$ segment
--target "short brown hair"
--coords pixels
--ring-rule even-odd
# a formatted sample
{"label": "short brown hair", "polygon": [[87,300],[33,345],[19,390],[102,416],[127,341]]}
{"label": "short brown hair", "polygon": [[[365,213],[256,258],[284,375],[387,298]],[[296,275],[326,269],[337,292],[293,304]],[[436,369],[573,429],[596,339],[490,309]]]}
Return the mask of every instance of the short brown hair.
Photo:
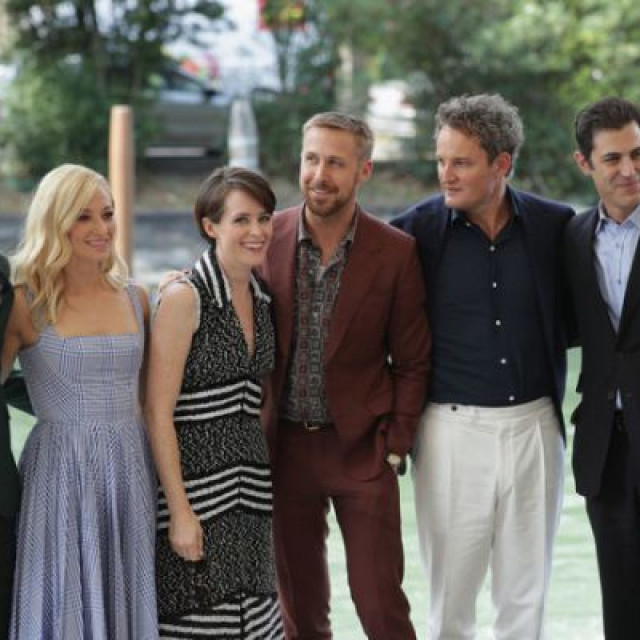
{"label": "short brown hair", "polygon": [[323,128],[344,131],[351,133],[355,138],[361,155],[361,159],[366,161],[370,160],[372,155],[374,142],[374,136],[372,131],[368,124],[363,120],[351,115],[338,112],[323,112],[314,115],[304,123],[302,131],[304,136],[311,128]]}
{"label": "short brown hair", "polygon": [[222,167],[214,171],[201,185],[196,200],[194,210],[194,216],[200,235],[211,244],[215,241],[204,232],[202,225],[202,221],[205,217],[215,223],[219,223],[222,217],[226,200],[231,191],[242,191],[260,203],[268,213],[273,213],[276,206],[276,198],[268,182],[259,173],[240,167]]}
{"label": "short brown hair", "polygon": [[634,122],[640,126],[640,109],[634,102],[615,96],[604,98],[585,107],[577,114],[574,122],[575,138],[580,152],[586,160],[590,162],[594,144],[594,137],[599,131],[608,130],[619,130]]}

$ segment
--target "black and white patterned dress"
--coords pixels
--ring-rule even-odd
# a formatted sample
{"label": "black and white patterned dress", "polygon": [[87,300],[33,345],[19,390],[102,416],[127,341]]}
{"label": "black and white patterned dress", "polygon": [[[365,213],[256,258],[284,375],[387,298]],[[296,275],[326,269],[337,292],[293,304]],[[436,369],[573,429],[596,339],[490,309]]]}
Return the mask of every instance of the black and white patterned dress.
{"label": "black and white patterned dress", "polygon": [[231,301],[229,285],[215,258],[214,249],[209,249],[196,264],[189,281],[197,293],[200,309],[198,330],[194,333],[174,416],[181,458],[182,472],[189,500],[204,529],[204,560],[196,563],[186,562],[172,551],[168,538],[169,515],[165,495],[160,489],[158,510],[157,573],[160,637],[167,639],[245,639],[266,640],[284,637],[276,594],[271,523],[272,509],[272,489],[267,447],[259,419],[261,400],[261,379],[273,369],[275,343],[269,296],[257,279],[252,278],[255,342],[254,354],[250,356],[241,326]]}

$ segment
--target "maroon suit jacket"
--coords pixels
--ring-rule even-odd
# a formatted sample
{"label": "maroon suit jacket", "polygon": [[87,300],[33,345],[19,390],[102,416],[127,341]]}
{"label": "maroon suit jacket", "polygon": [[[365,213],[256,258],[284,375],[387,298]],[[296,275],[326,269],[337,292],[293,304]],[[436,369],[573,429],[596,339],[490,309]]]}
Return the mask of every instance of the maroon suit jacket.
{"label": "maroon suit jacket", "polygon": [[[349,469],[354,477],[364,479],[375,477],[383,468],[385,456],[389,450],[404,456],[411,448],[419,419],[425,403],[429,362],[430,336],[426,311],[424,284],[413,238],[391,227],[360,210],[353,243],[350,249],[332,316],[325,357],[326,387],[328,405]],[[267,436],[275,464],[278,429],[278,401],[284,389],[295,328],[295,307],[296,249],[301,205],[275,214],[274,234],[262,273],[273,295],[277,342],[276,365],[266,396],[264,416]]]}

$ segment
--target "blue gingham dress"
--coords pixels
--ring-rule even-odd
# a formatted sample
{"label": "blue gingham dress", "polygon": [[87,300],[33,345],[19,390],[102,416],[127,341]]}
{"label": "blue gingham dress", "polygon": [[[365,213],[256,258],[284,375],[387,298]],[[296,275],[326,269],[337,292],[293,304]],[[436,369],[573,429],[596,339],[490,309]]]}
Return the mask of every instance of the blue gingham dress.
{"label": "blue gingham dress", "polygon": [[134,285],[126,288],[136,313],[139,328],[136,333],[62,338],[48,325],[35,344],[20,353],[20,360],[38,422],[28,438],[19,464],[23,490],[18,528],[17,558],[10,639],[15,640],[143,640],[158,638],[154,575],[155,513],[155,480],[138,398],[139,376],[144,347],[143,313]]}

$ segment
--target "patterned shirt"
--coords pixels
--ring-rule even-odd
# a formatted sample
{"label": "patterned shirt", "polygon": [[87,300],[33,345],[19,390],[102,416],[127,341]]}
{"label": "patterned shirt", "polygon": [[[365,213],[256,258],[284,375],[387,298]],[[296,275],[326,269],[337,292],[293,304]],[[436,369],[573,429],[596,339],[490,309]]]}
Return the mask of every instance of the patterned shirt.
{"label": "patterned shirt", "polygon": [[322,265],[320,249],[315,246],[304,222],[304,209],[299,224],[296,263],[296,317],[292,349],[283,399],[282,417],[292,421],[307,421],[319,423],[328,423],[332,421],[327,402],[325,386],[325,352],[332,312],[337,298],[342,274],[347,261],[348,252],[354,237],[357,214],[351,227],[326,265]]}

